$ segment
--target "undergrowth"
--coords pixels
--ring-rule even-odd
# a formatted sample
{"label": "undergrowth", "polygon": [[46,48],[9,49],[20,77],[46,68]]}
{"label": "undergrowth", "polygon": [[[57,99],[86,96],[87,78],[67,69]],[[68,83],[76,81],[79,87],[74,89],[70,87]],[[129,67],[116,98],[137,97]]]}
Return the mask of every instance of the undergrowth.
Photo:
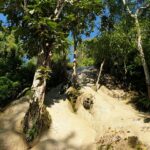
{"label": "undergrowth", "polygon": [[131,102],[139,111],[148,112],[150,112],[150,99],[146,98],[148,97],[139,96],[138,97],[134,97]]}

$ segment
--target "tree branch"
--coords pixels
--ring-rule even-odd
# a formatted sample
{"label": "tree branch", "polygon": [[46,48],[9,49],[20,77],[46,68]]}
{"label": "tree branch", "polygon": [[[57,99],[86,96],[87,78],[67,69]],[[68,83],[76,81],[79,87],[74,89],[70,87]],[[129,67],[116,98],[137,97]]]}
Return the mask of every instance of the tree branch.
{"label": "tree branch", "polygon": [[65,3],[65,0],[57,0],[57,4],[56,8],[54,12],[54,16],[55,16],[53,20],[54,20],[54,21],[58,19],[60,14],[61,14],[62,11]]}
{"label": "tree branch", "polygon": [[149,7],[150,7],[150,3],[145,4],[147,5],[141,7],[136,10],[135,14],[138,15],[139,14],[140,10],[145,9]]}
{"label": "tree branch", "polygon": [[126,0],[122,0],[123,3],[126,8],[128,13],[129,13],[131,17],[136,18],[138,15],[141,9],[145,9],[149,7],[150,7],[150,3],[148,3],[144,6],[142,6],[136,10],[137,11],[133,14],[131,10],[129,8],[126,2]]}
{"label": "tree branch", "polygon": [[134,18],[135,16],[136,15],[131,13],[133,12],[131,11],[126,3],[126,0],[122,0],[123,3],[126,8],[127,12],[131,15],[130,16]]}
{"label": "tree branch", "polygon": [[65,5],[65,3],[69,3],[73,5],[74,0],[57,0],[57,4],[55,10],[54,9],[54,14],[53,19],[52,19],[52,15],[49,19],[51,19],[54,21],[56,21],[59,17]]}

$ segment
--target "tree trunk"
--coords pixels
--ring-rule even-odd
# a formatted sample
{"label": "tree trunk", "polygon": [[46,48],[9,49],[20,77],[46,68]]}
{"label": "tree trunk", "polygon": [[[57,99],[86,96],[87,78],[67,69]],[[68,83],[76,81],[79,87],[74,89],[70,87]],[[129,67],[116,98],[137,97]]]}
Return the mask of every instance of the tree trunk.
{"label": "tree trunk", "polygon": [[141,32],[140,26],[139,23],[138,18],[139,17],[135,16],[135,21],[137,32],[137,37],[138,35],[137,40],[137,45],[141,60],[144,71],[146,82],[148,93],[148,97],[150,100],[150,76],[148,66],[146,62],[144,53],[142,45]]}
{"label": "tree trunk", "polygon": [[[47,47],[49,47],[49,43],[46,43],[45,47],[44,45],[44,50],[41,51],[38,56],[37,68],[35,73],[32,85],[32,91],[33,95],[31,99],[30,100],[30,105],[28,110],[25,115],[24,120],[23,132],[25,133],[25,137],[28,142],[32,142],[41,132],[44,129],[49,128],[51,121],[51,119],[48,112],[47,111],[45,106],[43,105],[45,96],[46,84],[46,79],[48,75],[49,63],[50,62],[51,50]],[[49,18],[51,20],[56,21],[59,17],[62,11],[65,4],[65,1],[63,0],[57,0],[57,5],[54,12]],[[24,7],[26,4],[26,0],[24,2]]]}
{"label": "tree trunk", "polygon": [[43,105],[45,96],[46,82],[46,77],[48,74],[47,68],[49,68],[49,56],[46,56],[43,51],[38,55],[38,57],[37,68],[35,73],[31,90],[32,94],[32,96],[30,100],[30,103],[29,108],[24,118],[24,125],[23,130],[25,134],[25,137],[28,142],[32,142],[41,132],[44,128],[49,128],[50,124],[50,117],[48,112],[47,111],[45,106]]}
{"label": "tree trunk", "polygon": [[73,66],[72,80],[72,83],[75,88],[77,85],[77,59],[76,61],[77,55],[77,43],[75,35],[73,35],[74,43],[74,53]]}
{"label": "tree trunk", "polygon": [[145,7],[142,8],[143,7],[141,7],[136,10],[135,14],[131,13],[133,12],[131,11],[126,3],[126,0],[122,0],[124,5],[126,6],[127,10],[131,17],[135,19],[135,23],[137,31],[137,37],[138,35],[137,39],[137,43],[138,51],[139,51],[142,64],[144,71],[146,83],[148,92],[148,97],[150,100],[150,76],[148,66],[146,62],[144,53],[142,45],[141,32],[140,26],[138,18],[138,15],[140,8],[144,9],[143,8],[148,8],[149,4]]}
{"label": "tree trunk", "polygon": [[104,59],[102,63],[101,63],[99,72],[98,77],[96,83],[96,91],[99,89],[100,85],[99,83],[101,75],[105,61]]}
{"label": "tree trunk", "polygon": [[42,106],[43,104],[45,95],[46,81],[46,77],[45,79],[46,72],[45,72],[41,69],[47,68],[45,67],[49,68],[49,59],[48,59],[44,57],[44,53],[42,51],[38,56],[37,68],[35,73],[32,85],[32,90],[34,94],[33,95],[33,101],[38,101]]}

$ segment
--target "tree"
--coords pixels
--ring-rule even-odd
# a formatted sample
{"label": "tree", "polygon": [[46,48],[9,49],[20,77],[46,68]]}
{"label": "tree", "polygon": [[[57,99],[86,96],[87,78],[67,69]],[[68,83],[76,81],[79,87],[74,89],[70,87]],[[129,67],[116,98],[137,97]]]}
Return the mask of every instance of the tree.
{"label": "tree", "polygon": [[110,38],[109,40],[108,35],[106,32],[101,36],[88,41],[86,41],[87,47],[89,50],[90,48],[92,52],[91,52],[93,57],[95,61],[95,65],[98,66],[99,66],[99,71],[98,76],[96,82],[96,90],[98,90],[100,86],[99,84],[102,71],[103,71],[103,67],[105,62],[109,61],[111,52],[110,49],[111,49],[110,42]]}
{"label": "tree", "polygon": [[77,50],[79,45],[82,41],[82,35],[87,35],[88,37],[95,26],[95,24],[96,16],[100,14],[100,11],[102,7],[101,1],[97,0],[93,0],[89,1],[85,0],[80,0],[79,2],[77,1],[74,2],[74,6],[73,4],[69,9],[70,12],[68,17],[69,17],[70,20],[69,25],[70,30],[72,34],[73,40],[73,48],[74,52],[73,61],[73,67],[72,80],[73,86],[76,86],[77,82],[77,52],[78,54]]}
{"label": "tree", "polygon": [[94,65],[94,56],[93,58],[91,50],[87,48],[87,40],[83,41],[81,41],[83,42],[78,45],[77,59],[78,65],[79,67],[92,66]]}
{"label": "tree", "polygon": [[126,7],[127,11],[132,18],[134,19],[136,28],[137,36],[137,49],[138,49],[142,64],[144,70],[145,78],[147,86],[149,100],[150,98],[150,75],[148,66],[146,61],[144,52],[142,42],[142,34],[140,25],[138,17],[139,17],[140,13],[141,10],[150,7],[150,4],[148,3],[144,4],[144,6],[139,3],[140,7],[137,8],[134,14],[133,11],[131,11],[127,3],[126,4],[126,0],[122,0],[125,7]]}
{"label": "tree", "polygon": [[[24,42],[24,49],[27,49],[28,55],[31,56],[37,56],[37,65],[32,85],[32,96],[30,100],[30,105],[24,119],[24,132],[26,136],[26,141],[31,141],[40,133],[43,128],[49,127],[50,123],[50,118],[43,104],[45,95],[46,84],[46,80],[50,71],[50,64],[52,52],[52,49],[56,49],[56,45],[60,42],[59,44],[64,42],[67,35],[66,32],[63,32],[64,29],[61,29],[61,25],[59,26],[58,24],[60,17],[62,11],[65,4],[73,5],[71,3],[65,0],[49,1],[46,0],[42,1],[38,0],[34,1],[8,1],[10,0],[4,2],[3,9],[3,13],[6,14],[9,22],[9,26],[13,27],[16,31],[15,33],[17,38]],[[35,131],[34,135],[31,134],[34,129]],[[59,49],[62,46],[58,46]]]}
{"label": "tree", "polygon": [[[81,17],[85,19],[85,15],[91,14],[90,10],[91,6],[90,7],[91,1],[90,3],[86,0],[77,1],[77,0],[72,1],[66,0],[49,0],[51,1],[44,0],[26,1],[28,0],[20,1],[13,1],[7,0],[3,2],[3,7],[2,12],[6,15],[9,22],[9,26],[14,27],[15,31],[16,38],[18,38],[24,43],[23,47],[26,51],[29,57],[36,56],[37,58],[37,65],[33,81],[31,90],[32,92],[32,96],[30,100],[30,105],[24,119],[24,132],[26,136],[26,141],[32,141],[40,132],[44,128],[49,127],[50,123],[50,118],[48,114],[44,105],[43,106],[44,100],[46,87],[47,79],[51,70],[50,65],[51,67],[51,58],[53,53],[57,50],[62,50],[64,46],[68,44],[67,38],[70,31],[72,31],[73,24],[76,20],[76,16],[77,15],[73,14],[79,11]],[[79,29],[82,27],[83,30],[88,20],[88,19],[84,21],[84,26],[81,25],[77,28]],[[100,2],[96,0],[92,0],[95,5]],[[36,134],[32,135],[34,129],[35,133]],[[78,22],[80,18],[79,17]]]}

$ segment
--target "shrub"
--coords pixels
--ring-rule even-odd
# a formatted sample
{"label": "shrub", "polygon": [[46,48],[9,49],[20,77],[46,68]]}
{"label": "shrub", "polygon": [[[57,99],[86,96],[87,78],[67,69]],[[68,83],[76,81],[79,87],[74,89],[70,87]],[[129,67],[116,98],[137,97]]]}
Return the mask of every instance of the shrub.
{"label": "shrub", "polygon": [[143,97],[141,96],[142,97],[137,97],[132,100],[132,103],[135,105],[138,110],[146,112],[150,112],[150,101],[147,97]]}
{"label": "shrub", "polygon": [[0,107],[3,107],[11,101],[17,94],[20,84],[18,81],[14,82],[8,78],[4,76],[3,76],[1,77],[0,78]]}

